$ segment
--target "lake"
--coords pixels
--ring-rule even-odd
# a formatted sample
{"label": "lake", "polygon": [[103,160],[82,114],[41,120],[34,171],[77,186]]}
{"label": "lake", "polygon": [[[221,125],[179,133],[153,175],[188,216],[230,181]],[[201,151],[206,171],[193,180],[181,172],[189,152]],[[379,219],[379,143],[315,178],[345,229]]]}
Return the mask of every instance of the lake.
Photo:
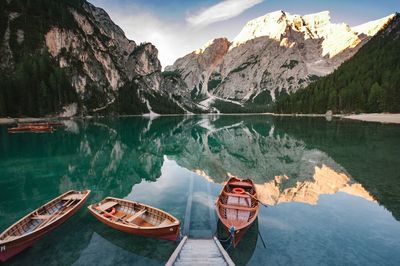
{"label": "lake", "polygon": [[151,119],[143,117],[115,118],[67,121],[65,129],[60,128],[54,134],[8,134],[6,126],[0,126],[0,231],[4,230],[22,216],[69,189],[91,189],[92,193],[86,205],[77,214],[26,251],[7,261],[7,265],[164,265],[178,243],[129,235],[108,228],[89,214],[85,207],[108,196],[126,198],[158,207],[177,217],[184,224],[188,198],[192,199],[190,217],[184,231],[192,237],[207,237],[220,230],[214,210],[214,203],[228,172],[243,177],[251,177],[255,181],[260,200],[270,207],[261,207],[258,219],[236,248],[229,247],[228,253],[237,265],[400,265],[400,126],[340,120],[327,121],[323,118],[303,118],[242,115],[244,116],[174,116]]}

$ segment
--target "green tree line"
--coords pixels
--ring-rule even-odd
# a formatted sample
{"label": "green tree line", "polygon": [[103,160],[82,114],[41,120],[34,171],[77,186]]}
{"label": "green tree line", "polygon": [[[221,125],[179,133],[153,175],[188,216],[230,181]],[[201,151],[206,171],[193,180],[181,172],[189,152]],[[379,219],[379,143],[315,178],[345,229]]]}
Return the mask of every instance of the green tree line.
{"label": "green tree line", "polygon": [[0,73],[0,116],[10,116],[14,117],[29,116],[42,116],[56,112],[61,111],[62,107],[66,104],[77,101],[77,93],[72,87],[68,78],[64,70],[59,68],[54,64],[47,53],[42,55],[34,55],[21,58],[19,63],[15,66],[15,71],[12,75],[4,73]]}

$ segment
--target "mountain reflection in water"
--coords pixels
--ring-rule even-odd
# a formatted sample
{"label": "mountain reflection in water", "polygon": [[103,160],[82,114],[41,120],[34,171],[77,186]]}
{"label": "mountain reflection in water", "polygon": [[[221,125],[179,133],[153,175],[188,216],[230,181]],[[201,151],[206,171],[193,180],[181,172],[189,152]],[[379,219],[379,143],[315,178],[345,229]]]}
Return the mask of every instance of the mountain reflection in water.
{"label": "mountain reflection in water", "polygon": [[[316,204],[320,194],[332,194],[340,191],[371,200],[382,194],[371,195],[363,186],[352,178],[350,173],[324,151],[314,148],[310,148],[309,144],[287,132],[285,120],[264,116],[195,116],[191,117],[164,117],[153,120],[138,118],[107,119],[83,122],[67,121],[66,130],[52,135],[34,135],[33,145],[19,147],[18,142],[25,137],[4,135],[0,148],[5,152],[0,155],[9,158],[17,153],[23,157],[50,157],[55,150],[64,156],[55,158],[57,165],[65,169],[60,174],[62,178],[58,184],[60,192],[77,187],[103,187],[95,196],[99,200],[109,194],[122,197],[129,194],[131,187],[142,180],[155,181],[161,174],[164,156],[177,162],[181,166],[218,183],[225,182],[227,173],[242,177],[250,177],[256,182],[260,199],[265,203],[272,205],[284,202],[295,201]],[[325,129],[334,139],[349,138],[345,134],[341,135],[338,129],[347,127],[346,122],[333,121],[331,129]],[[39,173],[50,174],[40,160],[34,167],[26,166],[25,171]],[[310,120],[292,121],[288,124],[298,132],[302,128],[307,129]],[[398,187],[394,184],[386,184],[388,190]],[[325,127],[326,122],[314,119],[314,123],[321,123]],[[21,191],[21,199],[26,198],[31,192],[26,195]],[[307,141],[313,142],[312,135],[308,135]],[[38,192],[44,188],[38,185]],[[76,153],[80,156],[70,156]],[[103,195],[101,191],[108,191]],[[20,150],[14,150],[18,146]],[[372,192],[376,192],[372,186]]]}
{"label": "mountain reflection in water", "polygon": [[[244,178],[250,177],[255,181],[260,200],[274,208],[261,208],[257,224],[242,241],[246,247],[229,251],[237,264],[297,264],[302,261],[309,265],[329,264],[324,260],[332,252],[335,258],[332,264],[349,264],[360,263],[381,264],[393,256],[399,261],[397,251],[400,245],[396,240],[400,234],[399,224],[391,216],[400,219],[400,191],[398,166],[400,162],[400,127],[374,124],[312,118],[281,118],[265,116],[174,116],[152,119],[137,117],[67,121],[65,130],[59,130],[52,134],[7,134],[6,127],[0,127],[0,187],[6,188],[0,192],[0,229],[4,229],[31,210],[69,189],[89,189],[93,191],[88,203],[96,202],[107,196],[121,197],[143,202],[164,209],[183,221],[189,192],[190,178],[194,180],[192,227],[198,231],[209,229],[210,222],[205,218],[214,207],[208,196],[215,200],[228,173]],[[97,222],[83,208],[75,217],[10,263],[16,265],[29,264],[33,259],[39,264],[55,263],[64,265],[114,262],[129,265],[139,262],[163,265],[175,247],[174,243],[150,240],[117,232]],[[259,230],[266,242],[266,248],[256,239]],[[96,256],[96,249],[102,249],[107,256]],[[377,204],[383,205],[389,212]]]}

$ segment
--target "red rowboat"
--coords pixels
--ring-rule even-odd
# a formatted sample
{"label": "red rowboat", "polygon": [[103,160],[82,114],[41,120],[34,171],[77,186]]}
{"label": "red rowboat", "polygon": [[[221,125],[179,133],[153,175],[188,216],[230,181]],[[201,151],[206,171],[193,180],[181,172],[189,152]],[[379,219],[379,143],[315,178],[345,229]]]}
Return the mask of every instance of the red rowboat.
{"label": "red rowboat", "polygon": [[95,218],[114,229],[122,231],[127,233],[156,238],[175,241],[179,235],[180,223],[178,219],[166,212],[151,206],[131,201],[110,197],[108,197],[98,203],[88,206],[88,210],[92,213]]}
{"label": "red rowboat", "polygon": [[90,190],[78,191],[71,190],[54,199],[30,213],[6,229],[0,236],[0,261],[4,262],[11,257],[19,253],[32,245],[46,234],[61,224],[74,214],[85,202],[90,193]]}
{"label": "red rowboat", "polygon": [[54,128],[49,126],[44,126],[38,125],[40,126],[21,126],[10,128],[8,128],[8,132],[11,133],[21,133],[25,132],[42,133],[46,133],[50,132],[50,133],[54,131]]}
{"label": "red rowboat", "polygon": [[242,179],[232,176],[226,183],[222,189],[216,203],[217,210],[217,214],[225,229],[230,235],[234,247],[236,247],[240,240],[252,224],[256,219],[259,211],[259,203],[257,199],[256,189],[252,180],[248,179]]}

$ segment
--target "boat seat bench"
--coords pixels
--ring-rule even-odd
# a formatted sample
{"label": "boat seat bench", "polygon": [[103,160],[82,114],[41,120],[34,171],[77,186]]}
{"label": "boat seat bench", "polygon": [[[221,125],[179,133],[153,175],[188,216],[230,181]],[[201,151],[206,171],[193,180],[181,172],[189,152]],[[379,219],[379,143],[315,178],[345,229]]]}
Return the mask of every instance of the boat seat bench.
{"label": "boat seat bench", "polygon": [[165,220],[161,222],[158,226],[161,227],[169,225],[172,223],[169,219],[165,219]]}
{"label": "boat seat bench", "polygon": [[119,204],[117,203],[119,202],[111,201],[107,201],[107,202],[96,207],[98,209],[102,211],[106,211],[106,210],[111,208]]}
{"label": "boat seat bench", "polygon": [[[223,191],[221,192],[228,196],[230,196],[242,198],[247,198],[247,199],[251,197],[247,194],[240,194],[232,193],[225,191]],[[254,196],[253,194],[252,196]]]}
{"label": "boat seat bench", "polygon": [[228,185],[231,187],[241,187],[252,188],[252,185],[246,182],[243,182],[237,181],[235,182],[230,182]]}
{"label": "boat seat bench", "polygon": [[246,207],[235,205],[228,205],[220,203],[220,206],[226,209],[232,209],[246,211],[253,211],[257,208],[254,207],[252,208],[250,207]]}
{"label": "boat seat bench", "polygon": [[66,196],[61,199],[63,200],[81,200],[87,195],[83,194],[74,194],[70,195],[66,195]]}
{"label": "boat seat bench", "polygon": [[34,215],[36,216],[32,216],[31,219],[40,220],[45,220],[50,218],[55,215]]}
{"label": "boat seat bench", "polygon": [[127,219],[123,221],[125,221],[129,223],[131,222],[146,212],[148,211],[146,209],[142,209],[144,210],[141,210],[137,212],[133,215]]}

